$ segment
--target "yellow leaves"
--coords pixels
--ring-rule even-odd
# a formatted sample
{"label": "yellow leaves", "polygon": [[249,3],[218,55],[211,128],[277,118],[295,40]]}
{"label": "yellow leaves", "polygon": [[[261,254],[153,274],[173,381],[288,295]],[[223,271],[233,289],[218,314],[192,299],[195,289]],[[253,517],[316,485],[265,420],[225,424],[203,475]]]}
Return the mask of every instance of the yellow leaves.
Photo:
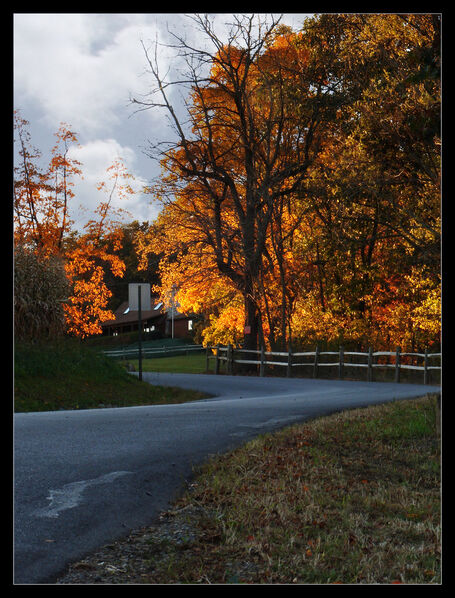
{"label": "yellow leaves", "polygon": [[[415,331],[427,338],[438,330],[437,314],[440,307],[438,290],[424,283],[424,274],[406,279],[415,260],[436,264],[438,173],[433,149],[417,152],[422,126],[432,126],[437,95],[430,79],[418,82],[419,66],[409,57],[432,39],[432,16],[339,14],[316,17],[301,36],[282,28],[264,44],[263,52],[248,65],[248,77],[245,68],[249,54],[238,48],[223,46],[214,58],[209,84],[193,89],[189,114],[193,138],[169,151],[162,163],[165,175],[153,191],[164,208],[155,226],[135,239],[141,266],[146,267],[150,253],[163,254],[160,265],[162,298],[176,285],[178,289],[177,300],[184,311],[204,312],[210,322],[204,335],[207,342],[231,342],[242,335],[243,322],[242,291],[257,303],[265,335],[280,340],[288,333],[294,338],[338,338],[341,332],[358,339],[381,337],[381,342],[408,341]],[[300,143],[309,136],[317,134],[314,152],[317,156],[303,175],[293,164],[314,150]],[[246,197],[258,198],[245,227]],[[248,259],[260,244],[262,263],[252,266]],[[314,122],[319,104],[327,119]],[[247,265],[255,280],[247,287]],[[331,98],[330,106],[322,102],[325,91]]]}
{"label": "yellow leaves", "polygon": [[439,340],[441,329],[441,295],[440,284],[437,283],[438,277],[432,274],[425,273],[422,268],[413,267],[410,273],[376,284],[371,295],[364,297],[376,326],[388,331],[390,346],[401,346],[402,350],[411,350],[416,341],[425,346]]}
{"label": "yellow leaves", "polygon": [[227,344],[230,343],[234,345],[238,345],[243,337],[244,319],[244,314],[243,303],[239,297],[238,302],[233,302],[221,308],[218,316],[216,318],[213,314],[210,318],[210,325],[203,330],[203,345]]}

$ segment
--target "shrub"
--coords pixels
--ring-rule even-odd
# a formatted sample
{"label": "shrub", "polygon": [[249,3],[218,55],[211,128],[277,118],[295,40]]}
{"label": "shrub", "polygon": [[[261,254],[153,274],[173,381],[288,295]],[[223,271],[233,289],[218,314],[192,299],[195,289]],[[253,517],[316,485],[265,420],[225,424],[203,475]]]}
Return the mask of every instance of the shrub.
{"label": "shrub", "polygon": [[65,320],[62,302],[67,298],[69,290],[68,282],[61,259],[55,256],[45,257],[23,246],[16,246],[14,253],[14,331],[16,340],[30,340],[46,338],[54,338],[63,334],[65,330]]}

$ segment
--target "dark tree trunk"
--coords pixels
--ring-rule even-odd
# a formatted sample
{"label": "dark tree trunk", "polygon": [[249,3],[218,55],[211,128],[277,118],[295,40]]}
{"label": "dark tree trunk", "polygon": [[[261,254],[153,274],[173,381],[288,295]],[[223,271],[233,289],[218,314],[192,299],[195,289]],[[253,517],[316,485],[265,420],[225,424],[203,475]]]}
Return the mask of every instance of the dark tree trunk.
{"label": "dark tree trunk", "polygon": [[256,303],[250,295],[246,295],[244,298],[245,310],[245,319],[244,342],[243,347],[244,349],[257,350],[258,346],[259,328],[259,316]]}

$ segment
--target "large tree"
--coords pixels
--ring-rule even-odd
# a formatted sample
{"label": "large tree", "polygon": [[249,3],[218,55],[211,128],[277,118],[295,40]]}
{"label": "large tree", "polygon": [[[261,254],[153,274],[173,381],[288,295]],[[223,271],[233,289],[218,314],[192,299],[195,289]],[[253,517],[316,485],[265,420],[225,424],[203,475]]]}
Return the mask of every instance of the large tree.
{"label": "large tree", "polygon": [[353,319],[362,324],[365,336],[373,340],[379,333],[382,343],[415,346],[436,339],[439,324],[440,268],[440,27],[438,15],[338,15],[321,15],[307,23],[308,33],[327,51],[335,52],[340,60],[336,75],[342,78],[345,95],[349,100],[338,115],[331,140],[327,144],[313,173],[307,196],[320,223],[318,243],[320,251],[322,301],[328,297],[334,315],[349,315],[351,330]]}
{"label": "large tree", "polygon": [[[144,48],[156,86],[152,97],[135,101],[139,109],[166,109],[177,136],[172,142],[152,146],[161,160],[163,175],[154,190],[164,206],[157,223],[137,243],[143,257],[150,251],[161,254],[161,289],[164,295],[177,285],[181,306],[211,315],[206,337],[212,340],[238,340],[246,329],[245,347],[255,347],[258,339],[267,338],[269,345],[282,345],[294,337],[356,338],[358,342],[412,347],[438,339],[440,239],[439,24],[438,15],[327,14],[308,19],[300,33],[273,22],[269,27],[259,26],[252,17],[234,17],[229,39],[222,44],[207,17],[193,17],[213,47],[213,51],[191,47],[178,37],[175,45],[187,62],[188,72],[181,80],[169,81],[161,77],[153,53]],[[186,122],[172,106],[168,92],[172,86],[188,86]]]}
{"label": "large tree", "polygon": [[[212,51],[192,47],[183,39],[177,36],[176,45],[188,68],[185,78],[178,81],[165,81],[159,71],[155,54],[143,47],[156,87],[150,98],[132,100],[142,109],[163,108],[167,110],[177,134],[174,142],[155,146],[160,152],[164,175],[156,190],[164,203],[161,232],[166,237],[167,257],[179,253],[180,265],[184,255],[192,255],[193,267],[197,255],[207,271],[220,276],[243,296],[245,321],[245,348],[256,348],[263,326],[261,279],[264,270],[270,267],[269,233],[273,226],[278,271],[285,285],[284,266],[280,258],[283,240],[282,220],[285,203],[290,201],[303,182],[321,147],[325,131],[322,123],[329,121],[338,101],[337,89],[327,79],[328,63],[323,69],[303,36],[297,36],[273,19],[268,26],[253,15],[240,17],[235,15],[227,41],[223,42],[215,33],[209,17],[191,16],[212,46]],[[188,121],[184,124],[171,103],[168,93],[169,86],[189,84],[187,107]],[[289,298],[282,291],[281,298],[284,312]]]}

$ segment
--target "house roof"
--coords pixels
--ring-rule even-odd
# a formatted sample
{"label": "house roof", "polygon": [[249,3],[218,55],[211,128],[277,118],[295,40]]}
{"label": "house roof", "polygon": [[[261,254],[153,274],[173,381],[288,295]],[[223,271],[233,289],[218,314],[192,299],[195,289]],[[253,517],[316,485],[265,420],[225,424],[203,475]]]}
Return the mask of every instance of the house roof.
{"label": "house roof", "polygon": [[[139,316],[137,310],[129,310],[129,305],[128,301],[125,301],[114,311],[115,319],[109,320],[102,322],[101,326],[108,326],[118,324],[124,324],[137,322]],[[170,314],[163,308],[163,304],[158,297],[152,297],[151,306],[152,304],[152,310],[141,310],[141,320],[147,320],[154,319],[163,316],[170,318]],[[174,315],[174,319],[183,319],[188,317],[188,316],[177,311],[177,308]]]}
{"label": "house roof", "polygon": [[[116,324],[123,324],[137,322],[139,315],[137,310],[129,310],[129,305],[128,301],[125,301],[114,311],[115,319],[105,321],[101,324],[106,326]],[[163,303],[152,299],[152,310],[141,310],[141,316],[142,320],[147,320],[153,318],[157,318],[165,313],[163,310]]]}

